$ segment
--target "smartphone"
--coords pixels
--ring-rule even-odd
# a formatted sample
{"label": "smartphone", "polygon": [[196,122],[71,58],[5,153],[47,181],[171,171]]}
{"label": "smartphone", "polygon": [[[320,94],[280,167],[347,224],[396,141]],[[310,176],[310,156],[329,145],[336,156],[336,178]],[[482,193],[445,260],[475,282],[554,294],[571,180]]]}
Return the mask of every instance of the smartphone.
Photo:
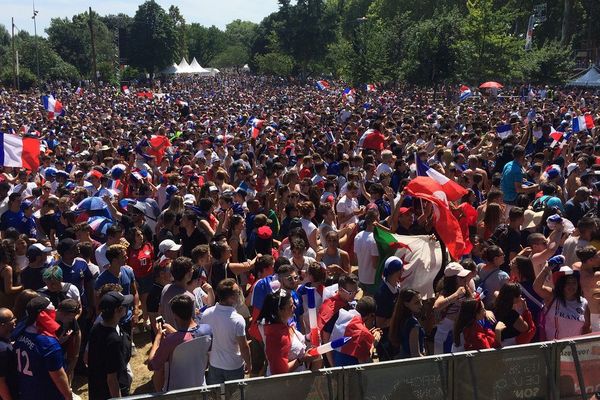
{"label": "smartphone", "polygon": [[158,326],[161,331],[164,329],[164,318],[161,316],[157,316],[156,318],[156,322]]}

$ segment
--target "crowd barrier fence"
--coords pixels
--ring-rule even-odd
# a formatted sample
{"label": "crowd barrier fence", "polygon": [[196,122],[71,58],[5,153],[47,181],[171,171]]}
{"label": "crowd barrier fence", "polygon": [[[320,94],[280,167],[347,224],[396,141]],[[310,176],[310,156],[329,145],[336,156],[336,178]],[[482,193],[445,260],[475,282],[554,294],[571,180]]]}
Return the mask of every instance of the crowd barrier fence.
{"label": "crowd barrier fence", "polygon": [[465,352],[443,355],[334,368],[233,381],[223,384],[170,392],[132,396],[127,399],[198,400],[390,400],[394,399],[411,400],[439,399],[452,400],[472,399],[476,400],[543,399],[556,400],[560,399],[575,400],[590,399],[596,392],[600,392],[600,334],[575,339],[546,342],[489,350]]}

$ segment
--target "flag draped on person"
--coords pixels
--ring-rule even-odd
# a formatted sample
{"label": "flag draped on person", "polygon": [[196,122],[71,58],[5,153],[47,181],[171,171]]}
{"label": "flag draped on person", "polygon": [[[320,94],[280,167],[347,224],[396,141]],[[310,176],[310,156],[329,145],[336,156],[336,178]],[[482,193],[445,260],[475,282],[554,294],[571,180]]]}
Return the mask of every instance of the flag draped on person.
{"label": "flag draped on person", "polygon": [[55,99],[53,95],[43,95],[42,98],[42,103],[44,107],[48,113],[48,118],[51,120],[55,119],[58,116],[65,116],[65,111],[62,104],[59,100]]}
{"label": "flag draped on person", "polygon": [[405,188],[405,192],[411,196],[423,200],[429,201],[433,206],[434,226],[436,231],[446,246],[451,256],[458,261],[464,254],[465,244],[459,223],[449,207],[447,196],[442,186],[436,181],[429,177],[418,176],[411,181]]}
{"label": "flag draped on person", "polygon": [[348,336],[350,340],[340,348],[334,350],[361,360],[364,360],[369,358],[374,339],[368,328],[364,325],[362,318],[359,312],[355,310],[346,310],[342,308],[339,311],[337,320],[335,322],[330,338],[331,342]]}
{"label": "flag draped on person", "polygon": [[378,286],[381,281],[385,262],[390,256],[396,256],[403,260],[404,265],[402,274],[401,283],[401,287],[409,287],[418,291],[426,298],[434,297],[434,293],[433,282],[442,265],[442,253],[440,243],[428,235],[405,236],[391,233],[379,227],[375,227],[374,234],[374,238],[377,244],[379,252],[379,261],[376,276],[375,284]]}
{"label": "flag draped on person", "polygon": [[166,136],[162,135],[153,135],[149,141],[150,148],[146,151],[149,155],[154,156],[156,161],[157,165],[159,165],[164,157],[167,148],[171,146],[171,142]]}
{"label": "flag draped on person", "polygon": [[472,96],[472,93],[469,87],[465,85],[462,85],[460,88],[460,100],[461,102]]}
{"label": "flag draped on person", "polygon": [[40,164],[39,158],[40,154],[40,143],[39,139],[32,137],[22,137],[15,135],[3,133],[0,133],[0,165],[7,167],[25,168],[32,171],[38,171]]}
{"label": "flag draped on person", "polygon": [[460,199],[468,193],[467,189],[456,182],[443,175],[443,174],[434,169],[429,167],[427,163],[422,161],[415,152],[416,171],[418,176],[428,176],[440,184],[449,201],[456,201]]}

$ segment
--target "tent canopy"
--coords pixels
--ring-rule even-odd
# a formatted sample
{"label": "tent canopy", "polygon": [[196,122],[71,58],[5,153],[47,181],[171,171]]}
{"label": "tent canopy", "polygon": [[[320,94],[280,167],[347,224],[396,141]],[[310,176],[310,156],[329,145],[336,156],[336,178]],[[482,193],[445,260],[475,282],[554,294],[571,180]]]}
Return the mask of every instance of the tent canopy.
{"label": "tent canopy", "polygon": [[201,67],[195,57],[194,58],[190,64],[190,70],[191,73],[203,76],[207,75],[211,75],[211,71],[208,70]]}
{"label": "tent canopy", "polygon": [[594,87],[600,87],[600,70],[594,65],[592,65],[582,74],[576,78],[568,82],[566,86]]}
{"label": "tent canopy", "polygon": [[190,65],[187,62],[185,58],[183,58],[177,67],[178,70],[177,73],[190,73],[191,71]]}

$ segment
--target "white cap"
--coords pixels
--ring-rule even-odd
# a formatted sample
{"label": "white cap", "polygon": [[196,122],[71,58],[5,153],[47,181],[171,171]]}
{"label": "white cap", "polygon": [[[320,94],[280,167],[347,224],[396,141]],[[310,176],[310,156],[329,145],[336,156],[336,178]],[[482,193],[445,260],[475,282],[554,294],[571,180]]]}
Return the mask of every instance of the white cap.
{"label": "white cap", "polygon": [[196,203],[196,199],[194,195],[192,194],[186,194],[183,198],[183,203],[187,205],[192,205]]}
{"label": "white cap", "polygon": [[457,276],[461,277],[465,277],[469,275],[470,271],[466,269],[460,264],[457,262],[450,262],[446,267],[444,271],[444,276],[448,277]]}
{"label": "white cap", "polygon": [[160,253],[164,254],[168,251],[178,251],[181,247],[181,245],[176,243],[172,240],[171,239],[167,239],[162,241],[159,245],[159,249]]}

